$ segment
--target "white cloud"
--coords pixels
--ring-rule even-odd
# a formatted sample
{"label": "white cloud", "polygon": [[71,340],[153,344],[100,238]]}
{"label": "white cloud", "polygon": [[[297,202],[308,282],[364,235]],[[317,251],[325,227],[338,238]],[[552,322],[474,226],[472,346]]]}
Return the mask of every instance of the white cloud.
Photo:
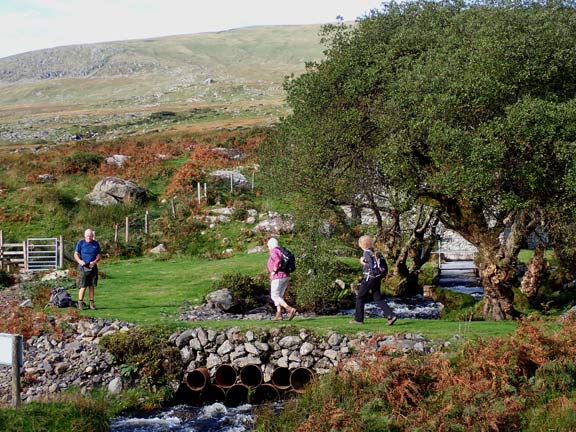
{"label": "white cloud", "polygon": [[224,30],[255,25],[302,24],[333,22],[339,14],[346,20],[352,20],[381,5],[379,0],[3,0],[0,5],[0,57],[27,51],[64,45],[143,38]]}

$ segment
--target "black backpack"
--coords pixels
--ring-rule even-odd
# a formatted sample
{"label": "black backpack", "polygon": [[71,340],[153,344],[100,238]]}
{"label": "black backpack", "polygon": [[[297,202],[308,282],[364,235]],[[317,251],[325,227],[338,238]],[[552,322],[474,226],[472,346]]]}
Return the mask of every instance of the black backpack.
{"label": "black backpack", "polygon": [[295,271],[296,267],[294,254],[291,251],[284,247],[279,247],[282,255],[282,262],[279,270],[287,274],[289,274]]}
{"label": "black backpack", "polygon": [[372,256],[373,262],[372,275],[375,277],[382,278],[386,277],[388,272],[388,268],[386,260],[381,252],[377,251]]}
{"label": "black backpack", "polygon": [[52,294],[50,299],[50,303],[55,306],[60,308],[69,307],[75,306],[75,303],[70,295],[64,287],[56,287],[52,289]]}

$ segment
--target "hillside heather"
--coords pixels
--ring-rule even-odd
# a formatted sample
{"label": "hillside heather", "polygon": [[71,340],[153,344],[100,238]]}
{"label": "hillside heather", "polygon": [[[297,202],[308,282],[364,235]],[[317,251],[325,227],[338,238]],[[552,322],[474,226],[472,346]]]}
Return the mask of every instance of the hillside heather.
{"label": "hillside heather", "polygon": [[[0,206],[0,228],[4,233],[5,242],[17,242],[29,237],[63,236],[68,242],[73,242],[88,225],[96,228],[101,239],[114,239],[114,225],[123,224],[127,216],[135,224],[130,245],[119,245],[120,251],[106,243],[106,251],[120,255],[136,253],[144,247],[164,243],[171,248],[171,239],[178,238],[182,244],[199,239],[202,224],[192,223],[192,217],[202,213],[217,201],[239,206],[253,199],[254,193],[239,190],[230,193],[229,184],[223,184],[209,175],[215,169],[247,170],[247,175],[254,171],[254,150],[266,134],[266,130],[254,129],[234,131],[215,131],[202,134],[154,134],[137,138],[125,138],[101,143],[91,142],[89,146],[81,142],[64,145],[39,147],[33,151],[25,151],[16,153],[0,152],[0,192],[3,202]],[[150,197],[148,202],[120,206],[102,207],[90,205],[84,199],[97,182],[110,175],[132,181],[148,190]],[[196,198],[196,187],[199,182],[208,184],[208,200],[199,205]],[[142,231],[142,220],[147,209],[151,213],[152,232],[145,240]],[[122,166],[106,163],[106,158],[117,154],[124,155],[128,159]],[[239,159],[232,159],[219,149],[231,149],[244,156]],[[170,200],[175,202],[176,214],[172,213]]]}
{"label": "hillside heather", "polygon": [[353,362],[344,363],[336,373],[321,381],[300,399],[291,400],[280,414],[268,412],[259,419],[258,431],[289,431],[310,432],[342,430],[354,431],[576,431],[575,377],[576,329],[574,321],[565,322],[559,331],[551,333],[549,325],[540,319],[528,318],[521,322],[515,334],[505,338],[496,338],[462,343],[456,350],[437,351],[424,357],[412,354],[398,356],[383,350],[372,356],[361,356]]}

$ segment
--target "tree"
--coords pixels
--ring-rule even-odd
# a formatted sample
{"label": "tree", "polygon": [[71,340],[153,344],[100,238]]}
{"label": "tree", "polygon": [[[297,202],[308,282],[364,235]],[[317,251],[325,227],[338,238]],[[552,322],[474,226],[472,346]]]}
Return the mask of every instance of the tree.
{"label": "tree", "polygon": [[[293,114],[282,120],[274,142],[282,146],[287,158],[280,157],[266,166],[274,172],[288,172],[286,184],[310,192],[321,202],[348,200],[353,203],[356,189],[367,175],[421,205],[435,208],[443,224],[458,232],[478,248],[478,262],[485,295],[484,316],[491,319],[507,319],[515,316],[512,286],[518,252],[527,238],[542,222],[549,209],[573,196],[576,167],[573,149],[576,138],[576,10],[571,2],[484,2],[470,3],[421,1],[401,4],[391,3],[361,19],[355,26],[333,25],[324,27],[323,40],[327,47],[324,61],[308,64],[306,73],[286,82],[287,98]],[[564,210],[573,211],[574,200]],[[509,236],[501,238],[507,228]]]}

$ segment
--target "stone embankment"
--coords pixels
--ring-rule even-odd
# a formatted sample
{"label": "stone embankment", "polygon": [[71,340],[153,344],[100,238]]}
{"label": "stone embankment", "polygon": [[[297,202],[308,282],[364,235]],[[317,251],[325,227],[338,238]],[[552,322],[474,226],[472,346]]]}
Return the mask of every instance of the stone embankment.
{"label": "stone embankment", "polygon": [[[46,324],[47,332],[42,335],[28,337],[24,342],[24,363],[21,369],[21,398],[24,402],[42,399],[74,387],[79,389],[84,393],[94,388],[105,386],[115,394],[122,389],[121,377],[111,354],[98,345],[100,338],[105,335],[120,331],[127,331],[132,325],[127,323],[101,320],[87,320],[75,321],[67,317],[65,318],[52,318]],[[0,366],[0,404],[10,403],[12,376],[11,366]]]}
{"label": "stone embankment", "polygon": [[[354,354],[382,349],[386,347],[400,352],[415,351],[425,355],[438,347],[417,334],[375,336],[370,333],[359,333],[353,338],[335,333],[324,336],[318,336],[307,330],[291,326],[258,331],[232,328],[220,331],[199,327],[172,334],[169,339],[180,350],[182,362],[182,380],[190,372],[201,367],[206,367],[212,376],[220,365],[229,364],[238,369],[251,365],[257,365],[262,371],[265,380],[269,380],[276,368],[287,368],[291,370],[301,367],[308,368],[320,375],[325,373],[338,364],[351,358]],[[24,364],[21,372],[22,400],[26,402],[49,397],[70,388],[78,388],[84,393],[94,388],[103,387],[116,394],[122,390],[122,379],[119,368],[111,354],[98,345],[100,338],[110,333],[128,331],[132,325],[127,323],[101,320],[84,320],[77,322],[68,319],[64,322],[52,323],[61,331],[28,338],[24,344]],[[10,404],[11,386],[11,369],[3,365],[0,369],[0,404]],[[174,383],[175,388],[182,383]]]}

